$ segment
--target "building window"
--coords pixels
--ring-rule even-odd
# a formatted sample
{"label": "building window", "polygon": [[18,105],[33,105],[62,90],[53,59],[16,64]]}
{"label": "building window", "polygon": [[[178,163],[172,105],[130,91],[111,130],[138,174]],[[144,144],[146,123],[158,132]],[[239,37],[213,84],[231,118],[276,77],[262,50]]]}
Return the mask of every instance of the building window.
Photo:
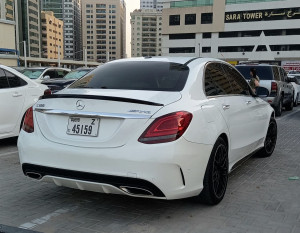
{"label": "building window", "polygon": [[202,53],[211,53],[211,47],[202,47]]}
{"label": "building window", "polygon": [[204,39],[211,38],[211,33],[203,33],[202,38]]}
{"label": "building window", "polygon": [[181,34],[169,34],[169,40],[173,40],[188,39],[195,39],[195,33],[183,33]]}
{"label": "building window", "polygon": [[185,25],[191,25],[196,24],[196,14],[186,14],[185,17]]}
{"label": "building window", "polygon": [[176,25],[180,25],[180,15],[170,15],[169,20],[169,25],[173,26]]}
{"label": "building window", "polygon": [[195,53],[195,47],[178,47],[176,48],[169,48],[169,53]]}
{"label": "building window", "polygon": [[202,13],[201,16],[201,24],[212,24],[213,22],[213,13]]}

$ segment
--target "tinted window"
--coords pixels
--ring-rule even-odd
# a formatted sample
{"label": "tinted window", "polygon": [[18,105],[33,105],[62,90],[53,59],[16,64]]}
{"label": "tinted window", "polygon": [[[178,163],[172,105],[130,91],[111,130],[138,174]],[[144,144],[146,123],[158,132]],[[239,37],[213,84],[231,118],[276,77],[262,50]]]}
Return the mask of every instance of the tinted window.
{"label": "tinted window", "polygon": [[[272,67],[273,72],[274,76],[274,79],[278,81],[281,81],[281,77],[277,67]],[[283,79],[282,81],[284,81]]]}
{"label": "tinted window", "polygon": [[[205,86],[207,96],[218,95],[225,95],[230,94],[232,93],[232,89],[230,84],[223,71],[221,63],[211,63],[207,65],[205,73],[205,82],[206,88]],[[212,90],[211,85],[215,86],[215,90]]]}
{"label": "tinted window", "polygon": [[26,83],[24,80],[17,76],[12,73],[11,73],[7,71],[5,71],[6,76],[9,83],[9,85],[11,88],[24,86],[27,85],[27,81]]}
{"label": "tinted window", "polygon": [[236,66],[236,69],[243,75],[245,79],[249,80],[250,78],[250,70],[251,68],[255,68],[258,76],[260,80],[273,80],[273,76],[272,67],[270,66],[249,66],[239,65],[241,66]]}
{"label": "tinted window", "polygon": [[106,89],[139,90],[164,91],[181,91],[186,83],[189,71],[188,67],[177,63],[159,62],[150,61],[152,62],[137,61],[126,62],[108,63],[94,70],[81,79],[72,84],[69,88],[83,88]]}
{"label": "tinted window", "polygon": [[0,70],[0,89],[6,88],[10,88],[9,87],[8,81],[4,72],[1,68]]}
{"label": "tinted window", "polygon": [[228,79],[231,84],[232,90],[231,94],[246,95],[250,95],[249,88],[248,84],[247,83],[243,77],[232,67],[223,64],[223,68],[226,75]]}
{"label": "tinted window", "polygon": [[284,69],[280,67],[279,69],[281,73],[282,81],[287,81],[287,74]]}
{"label": "tinted window", "polygon": [[50,76],[50,79],[55,78],[57,78],[57,72],[54,70],[50,70],[46,72],[45,73],[43,76],[43,77],[48,76]]}

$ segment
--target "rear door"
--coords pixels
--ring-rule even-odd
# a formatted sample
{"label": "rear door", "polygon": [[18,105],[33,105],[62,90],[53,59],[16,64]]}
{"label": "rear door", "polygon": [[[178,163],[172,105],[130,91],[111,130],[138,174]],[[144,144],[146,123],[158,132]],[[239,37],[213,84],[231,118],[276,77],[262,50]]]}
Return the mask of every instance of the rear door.
{"label": "rear door", "polygon": [[246,124],[247,131],[245,133],[245,137],[247,137],[249,145],[249,149],[248,153],[251,153],[261,143],[265,136],[266,128],[268,124],[269,119],[268,118],[267,112],[265,109],[266,104],[261,98],[253,97],[250,93],[249,86],[246,82],[244,78],[232,67],[224,64],[223,67],[226,74],[231,84],[232,88],[232,94],[237,96],[241,99],[242,103],[246,108],[244,109],[244,113],[247,114],[247,121],[243,122]]}
{"label": "rear door", "polygon": [[234,162],[245,156],[251,152],[253,141],[253,137],[251,129],[252,125],[248,123],[253,120],[253,116],[247,106],[246,101],[243,97],[243,93],[239,94],[234,94],[234,90],[230,81],[227,76],[228,69],[221,63],[211,63],[207,65],[205,73],[205,79],[214,85],[214,97],[218,100],[219,104],[219,110],[223,116],[227,124],[229,131],[231,150],[229,153],[230,161]]}
{"label": "rear door", "polygon": [[22,117],[22,111],[24,107],[24,103],[26,95],[26,87],[27,83],[22,79],[12,73],[2,69],[0,69],[0,113],[1,111],[0,118],[0,134],[5,134],[13,132],[16,127],[20,127],[19,123]]}

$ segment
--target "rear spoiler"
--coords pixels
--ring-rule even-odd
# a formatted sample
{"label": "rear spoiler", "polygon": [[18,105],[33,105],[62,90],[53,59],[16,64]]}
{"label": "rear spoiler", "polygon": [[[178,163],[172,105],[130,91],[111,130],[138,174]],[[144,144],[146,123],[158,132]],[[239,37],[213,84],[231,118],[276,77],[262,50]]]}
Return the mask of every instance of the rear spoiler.
{"label": "rear spoiler", "polygon": [[50,95],[44,95],[39,98],[42,99],[58,99],[67,98],[84,99],[103,100],[112,101],[123,102],[141,104],[145,105],[160,106],[165,106],[163,105],[164,104],[147,101],[142,100],[134,99],[119,97],[102,96],[92,95],[85,95],[67,94],[54,94]]}

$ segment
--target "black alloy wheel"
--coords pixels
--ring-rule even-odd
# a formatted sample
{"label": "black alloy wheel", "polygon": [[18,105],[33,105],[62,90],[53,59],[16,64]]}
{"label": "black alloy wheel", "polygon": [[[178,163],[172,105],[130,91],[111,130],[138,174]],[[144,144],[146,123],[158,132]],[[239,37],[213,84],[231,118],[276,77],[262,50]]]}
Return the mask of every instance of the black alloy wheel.
{"label": "black alloy wheel", "polygon": [[227,186],[228,178],[229,165],[228,164],[228,147],[226,142],[222,138],[218,138],[213,148],[206,170],[203,182],[204,187],[202,191],[195,199],[200,202],[211,205],[215,205],[219,203],[223,198],[225,194]]}
{"label": "black alloy wheel", "polygon": [[225,146],[226,145],[220,144],[217,149],[216,153],[215,154],[213,166],[213,175],[212,179],[213,183],[213,188],[215,195],[217,198],[221,198],[225,193],[227,185],[228,177],[228,161],[227,150]]}
{"label": "black alloy wheel", "polygon": [[267,157],[271,156],[275,148],[277,140],[277,124],[274,118],[271,118],[268,129],[264,144],[264,146],[259,153],[260,156],[263,157]]}

